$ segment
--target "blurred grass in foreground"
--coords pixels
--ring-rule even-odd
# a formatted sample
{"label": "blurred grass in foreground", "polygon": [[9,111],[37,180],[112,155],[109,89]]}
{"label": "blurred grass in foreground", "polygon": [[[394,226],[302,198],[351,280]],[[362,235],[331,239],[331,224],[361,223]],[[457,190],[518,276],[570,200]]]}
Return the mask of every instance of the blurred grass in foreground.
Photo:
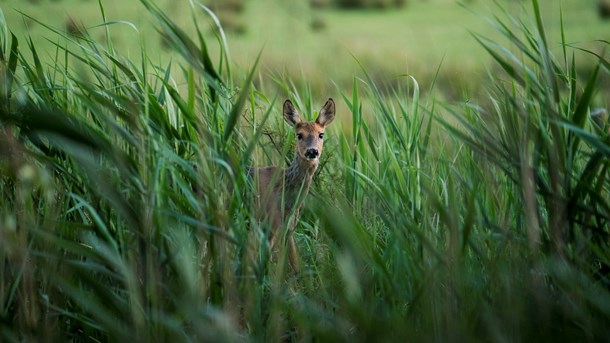
{"label": "blurred grass in foreground", "polygon": [[[203,34],[188,35],[150,1],[141,1],[179,57],[166,65],[136,64],[115,52],[110,41],[101,46],[85,34],[75,37],[47,26],[56,45],[54,65],[43,65],[31,37],[15,37],[0,19],[0,169],[2,202],[0,206],[0,334],[2,341],[317,341],[467,341],[602,340],[610,336],[608,159],[610,152],[607,124],[595,125],[588,118],[601,73],[608,73],[610,64],[605,56],[597,56],[598,65],[584,80],[578,76],[574,50],[567,44],[559,55],[551,54],[536,0],[532,0],[532,25],[503,15],[493,21],[510,46],[475,36],[504,72],[492,80],[485,104],[448,104],[429,99],[421,101],[418,80],[408,77],[389,90],[381,90],[364,68],[342,100],[351,113],[351,127],[331,131],[307,209],[296,230],[303,268],[298,274],[288,270],[284,248],[272,259],[266,243],[267,228],[252,219],[247,191],[251,186],[244,172],[247,165],[282,164],[292,153],[293,133],[282,125],[275,96],[253,85],[257,60],[248,73],[232,72],[228,58],[213,63]],[[289,80],[277,83],[305,113],[318,104],[308,88],[300,89]],[[194,4],[193,18],[210,15]],[[187,80],[185,88],[176,87],[176,76]],[[218,36],[221,51],[227,42]],[[375,122],[363,114],[374,113]]]}

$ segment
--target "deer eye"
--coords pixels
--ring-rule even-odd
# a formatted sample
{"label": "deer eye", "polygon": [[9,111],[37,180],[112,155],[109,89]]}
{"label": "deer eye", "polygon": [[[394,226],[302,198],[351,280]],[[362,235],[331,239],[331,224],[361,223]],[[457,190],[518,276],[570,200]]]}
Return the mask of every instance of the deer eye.
{"label": "deer eye", "polygon": [[303,138],[303,134],[299,133],[297,133],[297,138],[298,140],[302,140]]}
{"label": "deer eye", "polygon": [[323,139],[324,137],[324,133],[320,133],[319,136],[320,139]]}

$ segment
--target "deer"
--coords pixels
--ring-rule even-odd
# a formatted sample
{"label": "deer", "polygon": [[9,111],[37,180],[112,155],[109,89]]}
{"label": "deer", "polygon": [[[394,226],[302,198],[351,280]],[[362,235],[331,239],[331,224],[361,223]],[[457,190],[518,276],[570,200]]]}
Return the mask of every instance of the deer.
{"label": "deer", "polygon": [[286,236],[289,250],[289,261],[293,270],[298,272],[298,257],[296,245],[292,234],[297,223],[304,199],[307,195],[315,172],[318,167],[323,148],[325,128],[332,122],[335,116],[335,104],[332,98],[329,98],[319,112],[314,122],[303,121],[300,114],[290,100],[286,100],[283,105],[283,117],[286,123],[294,129],[296,139],[294,159],[287,168],[273,166],[249,169],[249,173],[253,180],[256,188],[255,196],[256,216],[259,220],[268,221],[270,228],[268,239],[272,251],[279,238]]}

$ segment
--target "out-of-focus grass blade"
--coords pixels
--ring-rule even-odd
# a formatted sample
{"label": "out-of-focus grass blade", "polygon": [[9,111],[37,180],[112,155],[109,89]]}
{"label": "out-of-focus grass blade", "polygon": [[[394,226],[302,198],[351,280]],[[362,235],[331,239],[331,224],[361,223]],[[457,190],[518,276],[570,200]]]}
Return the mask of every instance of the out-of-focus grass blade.
{"label": "out-of-focus grass blade", "polygon": [[141,0],[141,2],[153,16],[155,16],[165,30],[164,33],[170,37],[169,41],[186,60],[202,74],[210,86],[216,91],[222,93],[222,87],[226,86],[224,82],[216,70],[212,65],[204,41],[201,34],[199,37],[204,45],[200,49],[196,45],[182,29],[174,22],[155,4],[147,0]]}
{"label": "out-of-focus grass blade", "polygon": [[610,147],[605,142],[601,140],[599,136],[571,123],[563,123],[559,124],[562,125],[569,129],[575,136],[581,139],[597,149],[597,150],[605,155],[610,156]]}
{"label": "out-of-focus grass blade", "polygon": [[495,51],[485,42],[481,38],[474,34],[474,39],[481,45],[504,70],[510,76],[518,83],[521,85],[525,85],[525,81],[522,76],[518,73],[516,68],[515,68],[510,64],[502,58],[502,56]]}
{"label": "out-of-focus grass blade", "polygon": [[[203,4],[198,0],[189,0],[192,7],[196,4],[200,7],[207,13],[214,23],[216,29],[218,33],[218,38],[220,41],[221,46],[220,53],[221,51],[220,65],[219,70],[222,71],[222,67],[223,57],[224,57],[226,72],[227,70],[227,79],[230,80],[232,79],[231,68],[230,64],[231,60],[229,51],[229,47],[225,33],[220,21],[217,15],[209,8]],[[199,31],[198,26],[197,29]]]}
{"label": "out-of-focus grass blade", "polygon": [[548,51],[548,47],[546,35],[545,31],[545,27],[543,23],[539,5],[538,0],[532,0],[532,4],[534,9],[535,18],[538,31],[540,35],[541,40],[542,38],[543,48],[547,51]]}
{"label": "out-of-focus grass blade", "polygon": [[[601,65],[597,64],[590,77],[578,103],[574,111],[571,121],[574,125],[580,128],[583,128],[588,116],[589,110],[589,106],[594,94],[597,90],[597,76]],[[578,136],[574,136],[574,140],[572,144],[572,154],[575,154],[578,148]]]}
{"label": "out-of-focus grass blade", "polygon": [[76,194],[72,193],[71,195],[76,202],[75,206],[67,211],[66,213],[77,210],[82,207],[86,209],[88,213],[88,215],[92,217],[94,223],[101,235],[112,248],[115,253],[119,252],[118,246],[115,240],[111,235],[107,226],[97,212],[89,202],[80,196]]}
{"label": "out-of-focus grass blade", "polygon": [[232,107],[225,124],[225,128],[224,132],[223,139],[225,146],[228,142],[231,135],[237,123],[238,118],[240,117],[245,103],[249,96],[252,80],[256,70],[259,61],[263,51],[260,51],[241,89],[241,91],[236,101],[232,105]]}
{"label": "out-of-focus grass blade", "polygon": [[11,33],[11,41],[10,54],[8,66],[7,84],[6,85],[7,89],[9,93],[12,88],[13,81],[15,73],[17,66],[19,52],[18,51],[18,40],[15,35]]}
{"label": "out-of-focus grass blade", "polygon": [[24,109],[21,116],[5,116],[3,119],[14,123],[23,129],[23,133],[30,135],[34,135],[40,132],[54,132],[76,142],[97,150],[98,149],[105,150],[109,145],[107,141],[94,130],[91,130],[81,123],[77,124],[75,120],[66,114],[57,110],[40,108],[32,104],[28,104]]}
{"label": "out-of-focus grass blade", "polygon": [[[532,0],[538,33],[537,35],[536,35],[542,45],[539,49],[540,54],[547,80],[547,81],[551,87],[552,93],[552,98],[555,103],[559,102],[559,87],[555,75],[553,71],[554,66],[554,62],[551,55],[548,47],[547,38],[539,6],[538,0]],[[533,34],[532,37],[536,37]]]}
{"label": "out-of-focus grass blade", "polygon": [[[141,86],[142,79],[141,81],[132,70],[128,66],[121,62],[115,57],[109,54],[106,54],[107,58],[109,58],[113,63],[116,66],[127,76],[132,83],[132,86],[135,86],[136,90],[133,90],[134,94],[139,95],[145,93]],[[131,87],[125,87],[125,89],[129,89],[131,92]]]}
{"label": "out-of-focus grass blade", "polygon": [[[604,67],[607,72],[610,72],[610,59],[607,60],[604,56],[596,52],[591,50],[578,47],[572,47],[574,48],[592,55],[596,56],[600,64]],[[610,46],[610,42],[602,41],[603,42],[604,42]]]}
{"label": "out-of-focus grass blade", "polygon": [[131,28],[136,32],[139,33],[139,31],[136,25],[129,21],[121,20],[111,20],[103,23],[92,26],[92,28],[103,27],[120,24],[125,25]]}
{"label": "out-of-focus grass blade", "polygon": [[[193,111],[194,110],[182,97],[176,89],[169,84],[164,82],[165,89],[168,91],[171,97],[180,109],[182,113],[190,124],[195,123],[196,119],[195,114]],[[164,111],[157,113],[162,115],[166,118]],[[165,118],[165,125],[170,125]],[[175,137],[179,139],[179,135]]]}
{"label": "out-of-focus grass blade", "polygon": [[[168,65],[165,69],[165,73],[162,79],[163,84],[169,84],[171,75],[172,61],[171,57],[169,63],[168,61]],[[165,91],[163,87],[160,87],[158,95],[157,94],[158,103],[163,106],[164,105],[166,100],[165,95]]]}
{"label": "out-of-focus grass blade", "polygon": [[[214,72],[211,74],[214,80],[219,82],[221,85],[223,81],[220,76],[221,71],[220,69],[217,73],[209,55],[207,44],[199,27],[197,24],[197,21],[195,17],[193,17],[193,21],[195,24],[197,35],[201,49],[201,56],[203,64],[205,70],[210,70]],[[214,103],[217,99],[217,95],[214,87],[210,86],[209,88],[212,100]]]}
{"label": "out-of-focus grass blade", "polygon": [[[12,96],[12,87],[18,59],[18,41],[14,34],[11,33],[11,43],[7,67],[2,66],[6,63],[6,58],[4,50],[5,46],[0,46],[0,70],[5,71],[4,73],[0,73],[0,78],[5,78],[5,80],[0,80],[1,83],[0,88],[0,101],[2,102],[0,105],[0,111],[6,112],[8,114],[10,111],[10,100]],[[3,19],[3,15],[0,8],[0,19]],[[2,34],[8,32],[0,32]],[[4,42],[0,42],[1,45]]]}

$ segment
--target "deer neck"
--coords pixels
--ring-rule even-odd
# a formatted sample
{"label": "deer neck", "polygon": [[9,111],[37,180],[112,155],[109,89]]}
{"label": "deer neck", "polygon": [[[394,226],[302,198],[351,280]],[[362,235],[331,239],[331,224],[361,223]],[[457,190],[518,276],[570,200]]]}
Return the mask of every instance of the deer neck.
{"label": "deer neck", "polygon": [[318,165],[318,160],[311,161],[301,158],[297,153],[294,159],[289,167],[285,169],[285,188],[289,190],[293,190],[298,191],[302,189],[304,193],[307,192],[309,188],[312,178]]}

